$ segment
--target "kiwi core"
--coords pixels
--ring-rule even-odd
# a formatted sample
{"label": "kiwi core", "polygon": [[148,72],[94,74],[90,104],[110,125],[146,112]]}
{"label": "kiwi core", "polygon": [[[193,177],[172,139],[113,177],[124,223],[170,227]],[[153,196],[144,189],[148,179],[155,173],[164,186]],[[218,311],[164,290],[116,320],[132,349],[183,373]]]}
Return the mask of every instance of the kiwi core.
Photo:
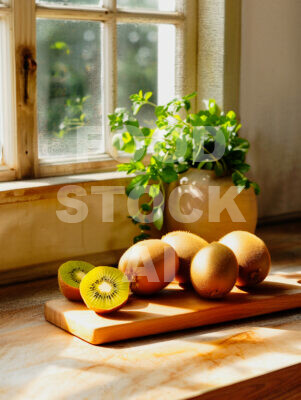
{"label": "kiwi core", "polygon": [[103,276],[98,279],[93,283],[92,284],[91,283],[90,290],[95,293],[93,294],[94,298],[99,299],[97,298],[114,299],[118,292],[116,282],[108,277]]}
{"label": "kiwi core", "polygon": [[101,266],[95,268],[86,274],[86,275],[82,280],[80,284],[80,293],[84,301],[88,308],[98,313],[107,313],[118,309],[126,302],[129,296],[129,282],[121,271],[113,267],[105,266]]}
{"label": "kiwi core", "polygon": [[109,293],[111,292],[113,288],[111,284],[107,282],[105,282],[105,281],[101,283],[98,287],[99,291],[102,293]]}
{"label": "kiwi core", "polygon": [[80,270],[76,271],[75,274],[76,280],[80,282],[86,274],[86,273]]}

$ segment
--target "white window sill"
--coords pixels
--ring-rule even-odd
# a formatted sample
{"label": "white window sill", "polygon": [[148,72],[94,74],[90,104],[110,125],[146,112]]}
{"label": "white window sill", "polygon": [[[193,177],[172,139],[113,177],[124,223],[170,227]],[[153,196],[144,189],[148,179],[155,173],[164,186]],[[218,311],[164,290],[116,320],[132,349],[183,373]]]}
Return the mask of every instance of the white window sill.
{"label": "white window sill", "polygon": [[40,178],[29,180],[25,180],[5,182],[0,182],[0,204],[10,203],[30,200],[31,197],[34,200],[41,198],[53,197],[53,193],[57,191],[61,186],[68,185],[76,185],[89,186],[94,183],[108,186],[124,185],[129,177],[126,173],[115,171],[113,172],[105,172],[82,174],[70,175],[54,177]]}

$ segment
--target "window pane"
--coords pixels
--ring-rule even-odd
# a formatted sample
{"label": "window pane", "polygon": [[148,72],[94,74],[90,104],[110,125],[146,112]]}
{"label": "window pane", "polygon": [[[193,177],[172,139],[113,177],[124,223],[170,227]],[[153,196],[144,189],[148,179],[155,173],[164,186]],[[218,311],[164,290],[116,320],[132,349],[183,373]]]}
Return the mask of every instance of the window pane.
{"label": "window pane", "polygon": [[103,4],[103,0],[36,0],[36,3],[47,3],[67,6],[82,5],[87,5],[92,6],[90,5],[98,6],[102,6]]}
{"label": "window pane", "polygon": [[[161,105],[175,96],[175,27],[171,25],[137,24],[118,24],[118,107],[130,107],[129,95],[137,93],[141,90],[154,92],[151,101]],[[147,106],[141,110],[138,116],[141,124],[153,125],[154,119],[152,107]]]}
{"label": "window pane", "polygon": [[38,73],[38,117],[39,139],[39,157],[44,158],[63,156],[91,156],[104,151],[104,144],[101,126],[102,119],[101,106],[101,62],[100,58],[101,40],[101,24],[94,22],[47,20],[37,20],[37,51]]}
{"label": "window pane", "polygon": [[119,7],[134,8],[141,8],[153,10],[170,11],[174,11],[175,9],[175,0],[117,0],[117,6]]}
{"label": "window pane", "polygon": [[13,50],[11,47],[11,28],[10,21],[5,18],[0,18],[0,165],[5,164],[11,167],[15,167],[15,142],[14,137],[15,131],[15,127],[14,123],[15,119],[15,113],[13,76],[12,55]]}
{"label": "window pane", "polygon": [[3,149],[4,129],[4,105],[5,107],[4,101],[6,93],[4,88],[5,78],[5,42],[2,38],[3,35],[4,37],[5,32],[5,28],[2,20],[0,18],[0,166],[3,162],[2,157],[3,153]]}
{"label": "window pane", "polygon": [[[3,162],[2,158],[3,150],[3,137],[4,129],[3,112],[3,107],[4,109],[2,102],[3,96],[0,96],[0,166]],[[0,89],[2,89],[2,85],[0,85]],[[1,74],[1,70],[0,72]]]}

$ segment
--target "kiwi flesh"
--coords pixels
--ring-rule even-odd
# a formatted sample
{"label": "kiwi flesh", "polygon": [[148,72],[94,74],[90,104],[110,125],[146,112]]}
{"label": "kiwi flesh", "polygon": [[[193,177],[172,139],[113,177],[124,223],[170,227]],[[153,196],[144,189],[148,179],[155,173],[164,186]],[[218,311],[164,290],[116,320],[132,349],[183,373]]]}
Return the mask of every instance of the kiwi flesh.
{"label": "kiwi flesh", "polygon": [[208,244],[208,242],[195,234],[189,232],[183,231],[173,231],[163,236],[161,240],[167,243],[173,247],[177,254],[179,258],[179,269],[174,279],[179,283],[181,287],[186,288],[191,287],[190,276],[190,270],[191,262],[196,253]]}
{"label": "kiwi flesh", "polygon": [[179,259],[173,247],[166,243],[158,239],[149,239],[137,243],[130,247],[121,257],[118,268],[124,273],[126,274],[131,284],[131,291],[138,295],[151,295],[161,290],[174,280],[175,274],[177,273],[179,265]]}
{"label": "kiwi flesh", "polygon": [[99,266],[90,271],[82,280],[80,284],[80,293],[87,307],[97,313],[102,314],[110,313],[117,310],[123,306],[128,299],[130,292],[130,287],[128,279],[121,271],[116,268],[107,266]]}
{"label": "kiwi flesh", "polygon": [[236,285],[240,287],[247,287],[256,285],[265,279],[269,272],[271,264],[271,259],[269,251],[264,242],[258,236],[246,231],[233,231],[220,239],[219,242],[231,248],[236,256],[239,266],[239,273]]}
{"label": "kiwi flesh", "polygon": [[58,272],[58,281],[60,289],[63,295],[70,300],[77,301],[81,301],[82,299],[80,294],[79,287],[81,281],[86,274],[94,268],[94,265],[83,261],[68,261],[60,266]]}
{"label": "kiwi flesh", "polygon": [[221,298],[231,291],[235,284],[238,274],[238,264],[235,256],[231,249],[230,249],[220,243],[214,242],[199,251],[192,260],[191,269],[191,281],[194,288],[201,297],[208,298]]}

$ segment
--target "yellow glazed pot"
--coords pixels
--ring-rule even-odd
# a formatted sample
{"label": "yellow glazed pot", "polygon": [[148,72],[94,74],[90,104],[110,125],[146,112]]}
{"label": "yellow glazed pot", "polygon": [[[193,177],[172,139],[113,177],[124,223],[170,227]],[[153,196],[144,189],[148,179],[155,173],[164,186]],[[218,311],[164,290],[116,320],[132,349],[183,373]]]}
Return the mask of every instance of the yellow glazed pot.
{"label": "yellow glazed pot", "polygon": [[172,183],[168,186],[166,194],[165,221],[167,231],[182,230],[189,231],[198,235],[210,242],[218,240],[226,234],[234,230],[244,230],[254,233],[257,221],[257,203],[256,196],[253,189],[243,190],[240,194],[233,182],[231,176],[223,177],[217,177],[213,171],[190,169],[188,171],[180,175],[178,181]]}

